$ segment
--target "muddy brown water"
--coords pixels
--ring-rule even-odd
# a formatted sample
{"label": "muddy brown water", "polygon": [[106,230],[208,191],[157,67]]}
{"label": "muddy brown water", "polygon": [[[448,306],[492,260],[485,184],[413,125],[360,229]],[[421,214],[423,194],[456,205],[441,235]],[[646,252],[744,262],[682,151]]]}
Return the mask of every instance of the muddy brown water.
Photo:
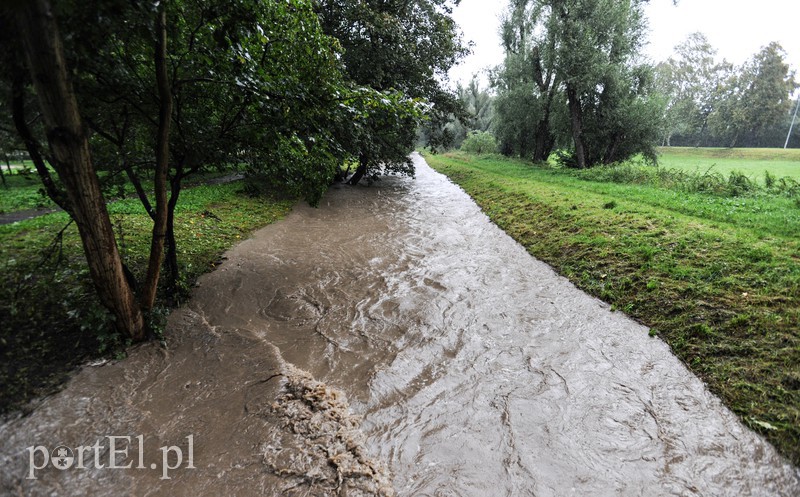
{"label": "muddy brown water", "polygon": [[[415,156],[417,179],[385,178],[368,187],[334,187],[317,210],[300,205],[284,220],[267,227],[229,252],[221,268],[202,278],[191,303],[170,316],[167,348],[150,343],[134,349],[127,360],[84,368],[61,393],[44,400],[30,415],[0,425],[0,494],[5,495],[195,495],[608,496],[800,496],[800,472],[778,456],[773,448],[739,422],[648,330],[573,287],[491,224],[469,197]],[[73,457],[67,470],[54,468],[59,445]]]}

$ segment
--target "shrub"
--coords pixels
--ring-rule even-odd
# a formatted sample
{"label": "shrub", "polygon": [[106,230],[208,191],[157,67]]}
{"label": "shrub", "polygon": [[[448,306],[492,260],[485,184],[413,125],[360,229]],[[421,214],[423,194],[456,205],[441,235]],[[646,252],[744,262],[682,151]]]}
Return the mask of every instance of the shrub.
{"label": "shrub", "polygon": [[471,131],[461,145],[460,149],[465,152],[477,154],[490,154],[497,153],[497,142],[495,138],[491,133],[483,131]]}

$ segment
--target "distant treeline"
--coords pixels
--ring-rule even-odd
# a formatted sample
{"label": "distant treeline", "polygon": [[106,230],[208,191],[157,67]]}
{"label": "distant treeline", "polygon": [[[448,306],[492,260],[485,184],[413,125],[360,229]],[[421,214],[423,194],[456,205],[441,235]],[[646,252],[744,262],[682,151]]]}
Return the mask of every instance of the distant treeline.
{"label": "distant treeline", "polygon": [[[580,168],[623,160],[637,154],[654,158],[654,146],[733,147],[783,147],[798,104],[791,96],[799,86],[785,59],[787,54],[778,43],[770,43],[740,66],[716,59],[717,52],[702,33],[694,33],[676,47],[673,57],[654,66],[639,57],[646,32],[642,1],[615,2],[612,13],[601,1],[510,0],[501,28],[505,57],[503,63],[489,71],[490,88],[481,88],[477,79],[456,89],[463,106],[463,115],[455,115],[445,129],[451,136],[450,146],[458,148],[470,133],[481,132],[495,136],[499,153],[541,161],[556,152],[564,165]],[[788,146],[800,147],[800,131],[795,127]]]}

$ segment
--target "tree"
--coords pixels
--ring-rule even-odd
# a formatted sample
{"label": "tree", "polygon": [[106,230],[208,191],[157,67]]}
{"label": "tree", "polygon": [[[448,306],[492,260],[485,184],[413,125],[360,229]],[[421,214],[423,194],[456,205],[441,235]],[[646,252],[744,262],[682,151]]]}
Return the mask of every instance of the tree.
{"label": "tree", "polygon": [[[52,179],[42,157],[41,178],[55,200],[65,191],[64,207],[77,222],[94,283],[105,306],[113,312],[118,329],[137,341],[144,337],[143,314],[153,307],[164,250],[173,282],[177,279],[177,253],[173,231],[174,213],[184,178],[211,165],[261,160],[273,154],[303,158],[284,167],[278,182],[293,192],[304,192],[313,202],[332,179],[339,146],[333,135],[344,115],[361,112],[363,107],[340,111],[344,89],[333,40],[324,35],[309,1],[265,2],[246,0],[224,5],[205,0],[176,0],[154,4],[122,1],[73,2],[65,0],[52,7],[48,0],[41,0],[27,5],[19,4],[5,14],[15,17],[16,34],[24,43],[3,45],[3,64],[14,64],[16,48],[25,53],[45,122],[50,152],[48,159],[59,176]],[[95,164],[102,164],[112,175],[126,173],[154,221],[149,266],[141,283],[125,266],[116,246]],[[28,129],[24,71],[5,71],[4,80],[13,95],[15,124],[32,156],[40,150],[35,130]],[[153,178],[154,189],[147,193],[142,185],[145,177]],[[64,37],[57,29],[65,25],[68,30]]]}
{"label": "tree", "polygon": [[675,47],[676,56],[670,58],[656,67],[656,82],[658,89],[667,98],[663,124],[664,144],[668,146],[672,144],[672,137],[677,135],[681,142],[697,146],[704,142],[709,116],[718,105],[723,84],[727,81],[732,70],[732,66],[724,60],[719,63],[715,61],[716,51],[711,45],[704,34],[696,32],[689,35],[685,41]]}
{"label": "tree", "polygon": [[654,158],[654,146],[657,129],[657,119],[654,114],[659,103],[653,98],[651,68],[644,64],[636,64],[636,58],[645,35],[643,8],[645,1],[603,0],[577,1],[578,0],[552,1],[552,26],[548,32],[555,39],[558,72],[563,79],[570,119],[570,128],[573,141],[573,151],[569,162],[579,168],[600,163],[612,163],[639,152]]}
{"label": "tree", "polygon": [[653,75],[651,66],[638,63],[637,57],[644,35],[643,0],[512,0],[509,16],[504,24],[504,41],[507,57],[501,72],[498,102],[498,131],[504,143],[508,143],[507,134],[517,132],[516,148],[503,147],[505,152],[530,153],[538,160],[545,160],[556,141],[571,142],[571,150],[561,156],[567,165],[582,168],[597,164],[614,162],[638,153],[654,159],[654,150],[661,110],[661,101],[653,90]]}
{"label": "tree", "polygon": [[481,85],[477,75],[474,75],[466,87],[458,83],[455,91],[457,100],[459,104],[459,112],[449,115],[449,120],[441,130],[433,130],[429,127],[420,130],[417,142],[427,145],[431,144],[433,134],[445,139],[439,143],[439,147],[450,149],[459,147],[471,131],[477,131],[488,132],[494,123],[494,111],[495,97],[485,89]]}
{"label": "tree", "polygon": [[466,87],[458,85],[456,91],[457,97],[468,117],[466,122],[467,128],[472,131],[488,131],[492,126],[494,115],[494,98],[487,90],[481,87],[478,76],[474,75]]}
{"label": "tree", "polygon": [[113,313],[118,327],[136,341],[144,337],[144,320],[134,294],[127,281],[96,172],[92,163],[87,134],[70,80],[62,42],[51,5],[48,0],[34,0],[24,4],[16,12],[17,33],[21,38],[23,49],[47,128],[49,145],[52,154],[51,163],[63,183],[70,206],[70,212],[79,230],[92,278],[103,304]]}
{"label": "tree", "polygon": [[512,0],[501,27],[503,45],[506,55],[504,63],[495,75],[494,84],[498,92],[496,107],[498,116],[497,131],[504,153],[528,157],[535,161],[546,161],[553,149],[556,139],[552,123],[555,104],[563,97],[562,79],[556,68],[556,37],[547,35],[553,20],[549,6],[543,2],[533,2],[526,0]]}
{"label": "tree", "polygon": [[725,139],[729,148],[741,143],[751,146],[779,146],[780,138],[779,130],[783,125],[792,105],[791,94],[798,86],[794,79],[794,75],[785,61],[785,53],[778,43],[773,42],[764,48],[739,69],[738,73],[730,77],[727,83],[725,96],[711,118],[713,128],[720,137]]}
{"label": "tree", "polygon": [[[342,61],[351,86],[362,97],[368,89],[383,95],[379,101],[398,104],[400,108],[380,110],[371,116],[365,116],[340,133],[339,139],[350,156],[358,159],[358,167],[349,182],[356,185],[367,172],[381,167],[390,172],[413,175],[413,165],[408,157],[415,140],[419,113],[412,108],[418,103],[424,104],[433,129],[443,129],[450,115],[457,112],[458,104],[453,95],[444,89],[441,82],[447,79],[447,71],[466,51],[456,30],[456,25],[450,16],[452,6],[459,0],[318,0],[317,8],[324,32],[336,38],[343,48]],[[438,144],[443,137],[433,135],[433,145]]]}

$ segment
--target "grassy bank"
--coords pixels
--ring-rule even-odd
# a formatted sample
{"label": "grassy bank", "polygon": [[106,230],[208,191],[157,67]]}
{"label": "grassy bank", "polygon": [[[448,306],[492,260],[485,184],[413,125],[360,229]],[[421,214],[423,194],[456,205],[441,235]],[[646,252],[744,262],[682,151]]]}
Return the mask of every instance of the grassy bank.
{"label": "grassy bank", "polygon": [[503,158],[448,154],[427,157],[429,163],[465,189],[494,221],[536,257],[546,262],[581,288],[649,326],[670,345],[675,353],[752,428],[761,433],[796,464],[800,464],[800,236],[800,205],[790,192],[771,193],[763,189],[737,193],[737,197],[699,192],[690,188],[656,186],[651,182],[597,180],[613,172],[596,171],[592,175],[536,166]]}
{"label": "grassy bank", "polygon": [[[19,408],[32,398],[55,390],[76,366],[91,358],[123,353],[126,345],[111,329],[107,313],[98,306],[88,275],[77,231],[65,213],[56,213],[0,227],[0,362],[0,413]],[[201,186],[183,191],[176,212],[176,234],[183,279],[180,285],[187,290],[199,275],[213,269],[222,253],[253,230],[275,221],[286,214],[292,205],[291,201],[273,201],[241,195],[242,182],[217,185]],[[109,207],[122,252],[131,270],[139,277],[144,273],[152,223],[137,199],[127,199],[112,203]],[[152,319],[162,319],[167,310],[162,307]]]}
{"label": "grassy bank", "polygon": [[671,147],[660,147],[659,152],[659,163],[662,168],[675,168],[690,172],[704,173],[710,171],[727,175],[733,171],[737,171],[763,184],[766,170],[776,177],[790,177],[800,181],[800,149],[750,149]]}
{"label": "grassy bank", "polygon": [[0,214],[28,209],[49,208],[55,207],[54,203],[39,191],[43,189],[40,179],[34,174],[16,174],[10,175],[6,174],[5,178],[6,182],[5,186],[0,185]]}

